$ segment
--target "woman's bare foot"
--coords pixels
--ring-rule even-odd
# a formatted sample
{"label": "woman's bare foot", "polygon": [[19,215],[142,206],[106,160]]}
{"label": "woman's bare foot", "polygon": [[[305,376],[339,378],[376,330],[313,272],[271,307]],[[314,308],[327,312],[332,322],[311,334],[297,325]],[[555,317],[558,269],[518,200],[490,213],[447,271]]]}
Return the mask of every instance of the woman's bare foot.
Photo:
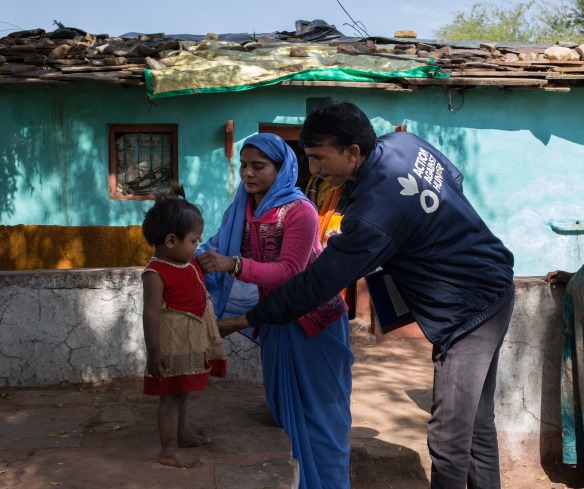
{"label": "woman's bare foot", "polygon": [[209,444],[212,440],[208,437],[194,434],[190,432],[185,432],[178,435],[178,445],[180,448],[195,447],[200,447]]}
{"label": "woman's bare foot", "polygon": [[185,468],[189,469],[194,468],[200,465],[200,461],[196,458],[184,458],[175,453],[168,455],[159,454],[157,461],[161,464],[181,468]]}

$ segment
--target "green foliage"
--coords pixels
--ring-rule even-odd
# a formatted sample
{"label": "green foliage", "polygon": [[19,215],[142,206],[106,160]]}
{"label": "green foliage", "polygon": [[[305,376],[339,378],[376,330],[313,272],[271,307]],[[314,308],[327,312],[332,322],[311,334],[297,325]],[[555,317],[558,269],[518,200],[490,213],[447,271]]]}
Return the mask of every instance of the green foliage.
{"label": "green foliage", "polygon": [[584,38],[584,0],[565,0],[559,4],[547,2],[538,3],[534,0],[530,0],[498,6],[490,3],[476,3],[468,10],[459,10],[454,12],[454,19],[452,23],[443,26],[434,32],[435,37],[445,40],[478,40],[482,41],[554,44],[558,41],[582,42]]}
{"label": "green foliage", "polygon": [[580,39],[584,39],[584,0],[572,0],[571,3],[566,5],[568,14],[567,28],[572,30],[572,32],[580,37]]}

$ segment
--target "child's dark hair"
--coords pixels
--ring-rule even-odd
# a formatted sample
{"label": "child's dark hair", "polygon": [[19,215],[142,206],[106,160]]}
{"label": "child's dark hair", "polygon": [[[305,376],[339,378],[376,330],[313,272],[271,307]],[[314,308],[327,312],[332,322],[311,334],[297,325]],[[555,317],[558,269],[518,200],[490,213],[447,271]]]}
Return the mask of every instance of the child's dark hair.
{"label": "child's dark hair", "polygon": [[167,194],[157,194],[154,206],[145,213],[145,218],[142,227],[142,232],[148,243],[153,246],[164,244],[166,236],[173,233],[178,239],[183,240],[190,231],[196,226],[204,224],[204,220],[200,211],[196,206],[186,200],[183,186],[175,182],[171,182],[171,192]]}

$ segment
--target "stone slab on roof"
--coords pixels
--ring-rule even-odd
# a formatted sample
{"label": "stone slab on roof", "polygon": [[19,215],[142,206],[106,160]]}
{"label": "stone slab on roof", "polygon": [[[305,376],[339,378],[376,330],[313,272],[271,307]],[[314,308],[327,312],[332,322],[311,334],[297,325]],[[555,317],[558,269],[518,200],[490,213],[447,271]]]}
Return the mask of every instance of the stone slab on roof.
{"label": "stone slab on roof", "polygon": [[[205,36],[184,34],[177,35],[128,33],[121,37],[110,37],[104,34],[95,35],[79,30],[58,29],[51,33],[41,29],[14,32],[0,39],[0,84],[61,83],[91,82],[128,85],[145,85],[144,69],[159,69],[172,64],[172,57],[188,48],[191,43],[208,39],[234,42],[233,52],[251,52],[263,46],[273,46],[278,43],[297,43],[300,47],[313,33],[297,21],[297,32],[278,32],[266,34],[209,34]],[[313,21],[323,38],[310,40],[311,44],[318,43],[335,47],[342,53],[358,56],[371,54],[433,60],[449,78],[396,78],[386,83],[357,83],[350,86],[394,90],[416,90],[426,87],[435,87],[468,89],[473,87],[488,86],[566,91],[576,87],[584,87],[584,47],[571,43],[553,47],[558,54],[550,54],[552,46],[489,42],[472,40],[455,42],[425,39],[386,37],[370,37],[366,39],[345,36],[321,21]],[[342,82],[301,82],[287,81],[281,85],[326,86],[347,86]]]}

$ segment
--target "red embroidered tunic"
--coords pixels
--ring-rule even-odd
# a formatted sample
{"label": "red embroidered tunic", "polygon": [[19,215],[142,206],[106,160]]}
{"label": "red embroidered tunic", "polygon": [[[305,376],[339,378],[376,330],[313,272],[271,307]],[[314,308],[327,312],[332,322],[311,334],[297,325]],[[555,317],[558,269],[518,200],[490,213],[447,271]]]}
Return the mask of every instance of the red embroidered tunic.
{"label": "red embroidered tunic", "polygon": [[148,269],[152,269],[158,272],[164,283],[163,299],[167,306],[173,310],[188,312],[202,318],[207,304],[207,295],[204,283],[201,279],[203,274],[196,260],[192,259],[189,263],[184,266],[172,265],[162,261],[151,261],[147,266]]}
{"label": "red embroidered tunic", "polygon": [[[242,281],[258,285],[260,295],[264,296],[310,266],[322,251],[318,235],[319,222],[317,212],[313,205],[308,201],[300,199],[280,207],[270,209],[259,218],[253,216],[253,196],[249,196],[247,204],[245,225],[242,242],[242,270],[238,278]],[[313,311],[298,319],[308,336],[313,336],[347,312],[348,308],[340,294]]]}

